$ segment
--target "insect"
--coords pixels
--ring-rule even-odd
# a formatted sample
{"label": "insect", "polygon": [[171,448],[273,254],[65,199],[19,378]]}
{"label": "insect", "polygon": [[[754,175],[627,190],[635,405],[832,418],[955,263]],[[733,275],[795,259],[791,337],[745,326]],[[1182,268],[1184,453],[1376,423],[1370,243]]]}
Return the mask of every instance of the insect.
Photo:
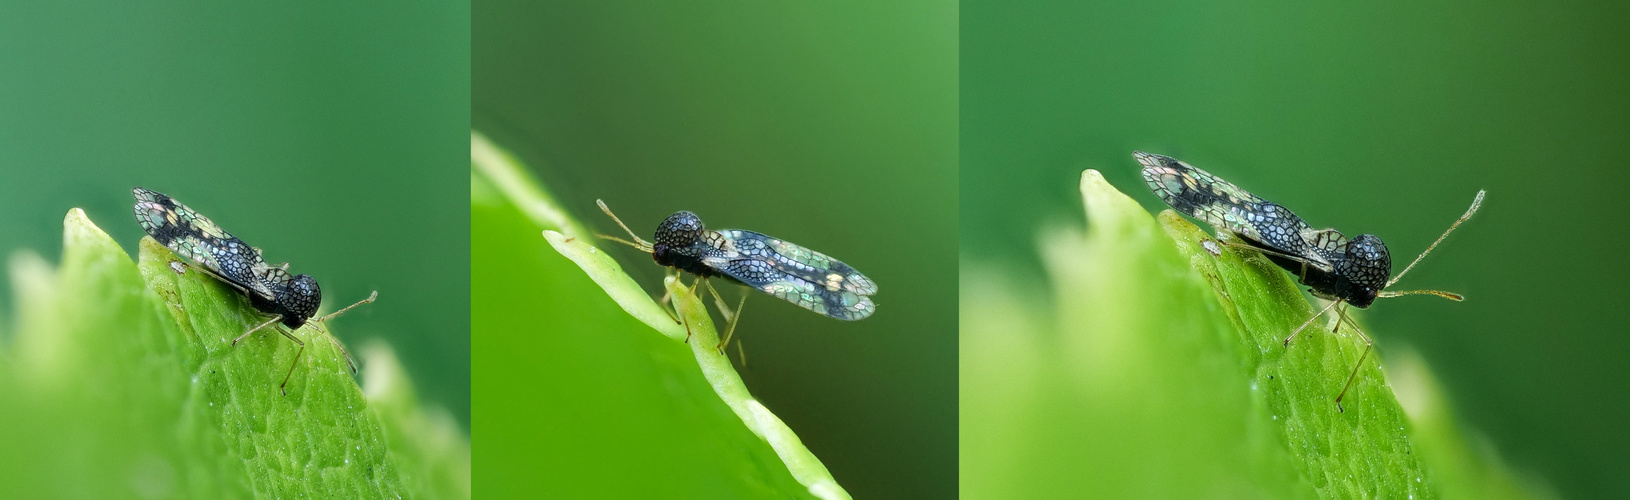
{"label": "insect", "polygon": [[[1460,294],[1433,290],[1385,291],[1400,279],[1454,230],[1478,210],[1487,192],[1479,190],[1468,210],[1401,272],[1392,276],[1390,255],[1382,240],[1371,234],[1363,234],[1350,239],[1335,229],[1315,229],[1286,208],[1256,196],[1211,174],[1173,158],[1139,151],[1133,155],[1142,166],[1142,175],[1148,187],[1164,201],[1178,211],[1213,225],[1222,244],[1257,251],[1285,270],[1297,275],[1300,283],[1309,287],[1310,294],[1332,302],[1294,330],[1283,340],[1286,346],[1315,319],[1335,308],[1338,314],[1336,326],[1346,321],[1367,345],[1336,400],[1338,409],[1374,343],[1345,313],[1347,304],[1362,309],[1371,305],[1375,299],[1412,295],[1433,295],[1456,301],[1464,300]],[[1226,235],[1239,241],[1223,241]]]}
{"label": "insect", "polygon": [[877,292],[877,284],[847,264],[815,251],[753,231],[729,229],[715,231],[706,229],[698,215],[688,211],[680,211],[669,216],[657,227],[653,243],[640,238],[612,213],[603,201],[597,200],[599,207],[630,235],[633,241],[605,235],[600,237],[624,243],[651,254],[657,264],[694,274],[713,294],[718,308],[731,322],[718,348],[722,352],[732,334],[741,305],[733,315],[724,306],[708,279],[717,278],[743,285],[772,295],[819,314],[842,320],[861,320],[873,314],[876,307],[870,296]]}
{"label": "insect", "polygon": [[[291,333],[305,324],[326,321],[360,305],[373,302],[377,296],[377,290],[367,298],[323,317],[312,319],[321,304],[321,291],[316,281],[307,274],[289,275],[286,263],[272,267],[263,260],[261,251],[226,232],[207,218],[164,194],[137,187],[133,189],[135,217],[147,234],[179,255],[197,264],[197,269],[245,294],[254,308],[271,317],[232,340],[232,346],[262,328],[281,322],[289,331],[277,327],[278,332],[300,346],[295,359],[280,386],[280,391],[286,396],[286,385],[305,348],[305,343]],[[355,374],[356,368],[345,348],[329,335],[329,340],[345,354],[347,363]]]}

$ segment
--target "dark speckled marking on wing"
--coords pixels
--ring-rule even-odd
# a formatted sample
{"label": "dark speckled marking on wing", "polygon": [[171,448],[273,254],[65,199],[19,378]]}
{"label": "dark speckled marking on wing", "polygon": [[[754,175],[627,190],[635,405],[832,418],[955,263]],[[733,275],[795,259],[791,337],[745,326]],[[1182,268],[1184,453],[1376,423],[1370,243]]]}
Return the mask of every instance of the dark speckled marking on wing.
{"label": "dark speckled marking on wing", "polygon": [[1178,211],[1206,222],[1216,228],[1233,232],[1276,251],[1306,259],[1314,266],[1326,271],[1333,269],[1328,260],[1313,249],[1345,248],[1346,238],[1333,230],[1315,230],[1288,209],[1254,195],[1209,173],[1173,158],[1139,151],[1133,155],[1142,166],[1142,175],[1148,187],[1164,201]]}
{"label": "dark speckled marking on wing", "polygon": [[164,194],[136,187],[133,192],[137,201],[134,207],[134,214],[141,227],[154,239],[178,254],[194,262],[249,293],[255,294],[268,301],[275,300],[274,290],[265,279],[268,268],[262,259],[259,251],[226,232],[207,218]]}
{"label": "dark speckled marking on wing", "polygon": [[857,320],[865,318],[875,312],[875,305],[869,296],[877,292],[877,286],[873,281],[842,262],[815,251],[759,233],[743,230],[723,230],[717,232],[721,240],[715,245],[720,251],[704,257],[703,262],[746,285],[786,300],[806,309],[841,320]]}

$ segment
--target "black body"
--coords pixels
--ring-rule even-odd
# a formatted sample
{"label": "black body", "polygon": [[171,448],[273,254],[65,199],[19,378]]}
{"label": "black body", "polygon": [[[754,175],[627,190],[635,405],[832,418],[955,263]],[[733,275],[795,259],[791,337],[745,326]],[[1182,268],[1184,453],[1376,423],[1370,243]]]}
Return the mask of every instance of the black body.
{"label": "black body", "polygon": [[[1364,234],[1350,242],[1346,253],[1337,255],[1327,255],[1326,259],[1335,267],[1332,271],[1327,272],[1301,262],[1270,253],[1263,254],[1272,262],[1299,277],[1299,283],[1309,287],[1311,293],[1327,300],[1344,300],[1355,307],[1366,308],[1373,302],[1384,287],[1390,271],[1390,257],[1384,244],[1376,236]],[[1268,249],[1272,248],[1242,237],[1248,243]]]}
{"label": "black body", "polygon": [[263,260],[260,251],[227,232],[207,218],[164,194],[137,187],[132,191],[137,201],[134,207],[135,217],[144,230],[159,243],[199,265],[211,274],[239,289],[249,297],[252,306],[262,313],[281,315],[280,322],[292,329],[298,329],[317,312],[321,302],[320,288],[312,277],[305,274],[291,275],[279,267],[271,267]]}
{"label": "black body", "polygon": [[1350,240],[1333,229],[1317,230],[1283,206],[1263,199],[1196,167],[1166,156],[1137,152],[1133,156],[1143,165],[1142,175],[1149,188],[1175,210],[1209,223],[1220,233],[1231,232],[1249,246],[1262,249],[1264,255],[1277,265],[1298,276],[1301,284],[1308,286],[1314,295],[1331,300],[1343,300],[1356,307],[1366,308],[1376,299],[1390,277],[1390,256],[1384,243],[1375,235],[1363,234]]}
{"label": "black body", "polygon": [[702,278],[719,278],[772,295],[804,308],[836,319],[852,321],[870,316],[875,310],[875,303],[868,297],[877,291],[876,284],[847,264],[815,251],[756,232],[732,229],[714,231],[706,229],[699,217],[692,212],[680,211],[669,216],[657,228],[650,250],[653,260],[662,266],[675,268]]}

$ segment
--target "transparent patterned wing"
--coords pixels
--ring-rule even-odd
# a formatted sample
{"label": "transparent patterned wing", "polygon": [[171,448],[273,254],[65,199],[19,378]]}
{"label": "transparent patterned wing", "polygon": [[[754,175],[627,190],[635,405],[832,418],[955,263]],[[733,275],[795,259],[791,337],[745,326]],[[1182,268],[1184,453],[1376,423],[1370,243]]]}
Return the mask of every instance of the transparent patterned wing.
{"label": "transparent patterned wing", "polygon": [[213,274],[245,291],[269,300],[273,298],[272,289],[259,277],[266,267],[258,251],[225,231],[205,217],[166,195],[136,187],[133,192],[137,201],[134,207],[135,217],[146,233],[171,250],[205,268]]}
{"label": "transparent patterned wing", "polygon": [[846,264],[818,252],[752,231],[736,230],[717,231],[723,241],[721,251],[703,258],[704,263],[745,284],[820,314],[843,320],[858,320],[870,316],[876,309],[870,295],[877,293],[877,284]]}
{"label": "transparent patterned wing", "polygon": [[1343,234],[1332,228],[1328,229],[1316,230],[1310,228],[1302,231],[1300,235],[1309,246],[1320,251],[1338,255],[1345,254],[1350,240]]}
{"label": "transparent patterned wing", "polygon": [[293,276],[284,270],[276,267],[262,266],[256,275],[269,287],[274,290],[288,285],[289,282],[293,281]]}
{"label": "transparent patterned wing", "polygon": [[1149,188],[1175,210],[1205,222],[1220,230],[1233,232],[1278,252],[1306,259],[1313,265],[1327,271],[1331,268],[1327,259],[1315,252],[1305,234],[1315,231],[1308,224],[1286,208],[1258,197],[1207,172],[1170,157],[1135,151],[1134,156],[1142,166],[1142,175]]}

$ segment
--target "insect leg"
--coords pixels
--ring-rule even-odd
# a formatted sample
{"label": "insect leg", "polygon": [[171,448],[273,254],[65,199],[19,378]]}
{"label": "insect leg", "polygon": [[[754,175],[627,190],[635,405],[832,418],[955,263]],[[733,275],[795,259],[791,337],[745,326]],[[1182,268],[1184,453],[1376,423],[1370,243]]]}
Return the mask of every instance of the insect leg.
{"label": "insect leg", "polygon": [[[715,305],[720,307],[721,311],[727,313],[727,328],[724,336],[717,348],[720,354],[723,355],[733,335],[733,333],[739,321],[740,313],[745,304],[746,295],[744,294],[740,300],[738,306],[733,314],[729,314],[715,290],[714,295],[716,301],[721,303]],[[740,348],[740,343],[738,340],[738,348]],[[711,290],[711,285],[708,286]]]}
{"label": "insect leg", "polygon": [[288,338],[293,341],[299,346],[297,352],[296,356],[280,386],[280,390],[285,397],[287,394],[286,385],[291,376],[294,369],[297,366],[305,348],[305,344],[290,332],[279,329],[278,331]]}
{"label": "insect leg", "polygon": [[[671,299],[671,291],[667,291],[665,288],[665,292],[658,300],[659,305],[663,306],[664,310],[668,310],[668,306]],[[674,313],[672,311],[668,311],[669,314],[677,323],[678,321],[677,317],[674,317]]]}
{"label": "insect leg", "polygon": [[[685,324],[681,319],[676,311],[677,306],[672,304],[671,303],[672,297],[670,291],[665,291],[664,295],[659,299],[659,303],[663,311],[674,321],[679,324]],[[689,333],[689,329],[686,325],[687,333],[687,342],[688,344]]]}
{"label": "insect leg", "polygon": [[[707,282],[707,278],[703,277],[698,277],[693,283],[689,290],[690,295],[700,301],[701,299],[697,292],[701,285]],[[687,324],[687,344],[691,334],[691,331]],[[705,304],[703,308],[705,315]],[[707,285],[711,288],[711,284]]]}
{"label": "insect leg", "polygon": [[658,300],[658,303],[667,314],[677,323],[683,323],[670,305],[672,295],[670,291],[666,291]]}
{"label": "insect leg", "polygon": [[[691,297],[700,299],[695,295],[699,285],[707,279],[702,277],[698,277],[688,291]],[[689,327],[688,323],[681,321],[685,326],[687,332],[686,341],[684,342],[688,343],[693,333]]]}
{"label": "insect leg", "polygon": [[251,328],[238,337],[233,340],[230,344],[234,345],[256,331],[283,319],[281,315],[273,315],[271,318],[264,322]]}
{"label": "insect leg", "polygon": [[[734,330],[739,321],[740,314],[745,304],[746,294],[742,296],[734,313],[729,309],[709,280],[707,286],[715,301],[715,306],[727,320],[727,326],[725,334],[717,347],[722,356],[733,337]],[[742,362],[742,366],[746,366],[744,349],[741,341],[737,339],[738,355]]]}
{"label": "insect leg", "polygon": [[1344,302],[1340,300],[1332,302],[1329,306],[1327,306],[1311,317],[1295,329],[1291,333],[1283,342],[1286,347],[1299,333],[1301,331],[1311,324],[1314,320],[1324,315],[1329,310],[1339,304]]}
{"label": "insect leg", "polygon": [[713,298],[715,303],[715,308],[719,310],[728,323],[734,321],[735,314],[726,304],[709,281],[705,283],[707,290]]}
{"label": "insect leg", "polygon": [[346,348],[335,338],[331,335],[326,335],[332,344],[341,351],[343,356],[344,356],[348,366],[355,375],[357,372],[357,367],[353,361],[351,356]]}
{"label": "insect leg", "polygon": [[[377,298],[377,291],[373,291],[370,296],[360,301],[310,322],[314,324],[319,324],[361,305],[374,302]],[[347,364],[353,373],[357,373],[357,367],[347,349],[334,338],[331,333],[325,330],[321,330],[330,341],[334,345],[341,351],[345,358]],[[302,342],[301,347],[303,353],[304,344]],[[287,380],[286,376],[285,385]]]}
{"label": "insect leg", "polygon": [[1365,349],[1359,360],[1355,365],[1350,376],[1336,400],[1338,411],[1344,412],[1341,402],[1347,392],[1353,383],[1359,370],[1372,348],[1373,343],[1369,337],[1357,326],[1356,322],[1345,316],[1345,308],[1343,308],[1338,323],[1338,328],[1341,321],[1346,321],[1361,338],[1366,344]]}
{"label": "insect leg", "polygon": [[327,339],[337,348],[341,351],[344,356],[348,366],[353,373],[353,374],[357,373],[357,367],[347,349],[329,332],[325,329],[321,330]]}
{"label": "insect leg", "polygon": [[677,304],[671,304],[672,298],[672,291],[665,288],[665,293],[659,301],[662,306],[664,311],[668,313],[672,319],[686,328],[686,337],[684,342],[688,344],[691,337],[692,333],[687,322],[680,318],[677,308]]}

